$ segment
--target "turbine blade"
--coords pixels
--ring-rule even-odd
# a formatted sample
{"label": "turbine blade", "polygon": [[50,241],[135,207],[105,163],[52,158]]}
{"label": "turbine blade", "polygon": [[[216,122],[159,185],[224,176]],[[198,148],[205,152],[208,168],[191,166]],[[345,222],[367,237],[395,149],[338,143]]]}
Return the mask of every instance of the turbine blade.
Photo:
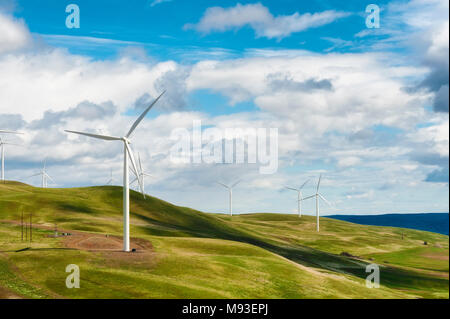
{"label": "turbine blade", "polygon": [[55,182],[52,177],[48,175],[48,174],[44,172],[45,176],[50,179],[54,184]]}
{"label": "turbine blade", "polygon": [[12,143],[6,142],[2,142],[4,143],[0,143],[0,144],[7,145],[19,146],[23,147],[23,145]]}
{"label": "turbine blade", "polygon": [[231,184],[231,188],[233,188],[241,182],[241,180],[239,180],[232,185]]}
{"label": "turbine blade", "polygon": [[101,135],[88,133],[81,132],[68,130],[65,130],[65,132],[81,135],[87,136],[90,137],[99,139],[112,141],[115,140],[121,140],[121,138],[112,136]]}
{"label": "turbine blade", "polygon": [[322,174],[320,174],[319,181],[318,181],[316,193],[320,192],[319,191],[320,184],[321,182]]}
{"label": "turbine blade", "polygon": [[309,179],[305,181],[299,189],[299,191],[303,189],[305,185],[309,182]]}
{"label": "turbine blade", "polygon": [[311,195],[313,196],[309,196],[301,199],[300,201],[302,201],[316,197],[316,195]]}
{"label": "turbine blade", "polygon": [[141,161],[140,157],[140,153],[138,151],[138,161],[140,172],[141,173],[143,173]]}
{"label": "turbine blade", "polygon": [[132,185],[135,183],[137,183],[135,182],[139,179],[136,178],[129,184]]}
{"label": "turbine blade", "polygon": [[15,134],[23,134],[23,133],[15,131],[5,130],[0,130],[0,133]]}
{"label": "turbine blade", "polygon": [[231,188],[229,186],[222,183],[220,182],[218,182],[216,183],[228,189]]}
{"label": "turbine blade", "polygon": [[293,188],[286,186],[284,187],[287,189],[292,190],[297,192],[300,190],[298,189]]}
{"label": "turbine blade", "polygon": [[320,194],[317,195],[331,207],[333,207],[333,205],[325,198]]}
{"label": "turbine blade", "polygon": [[132,165],[130,168],[133,174],[137,177],[138,177],[139,173],[135,171],[134,167]]}
{"label": "turbine blade", "polygon": [[29,178],[41,175],[43,173],[39,173],[26,177]]}
{"label": "turbine blade", "polygon": [[144,111],[134,123],[126,136],[128,139],[133,132],[150,110],[158,101],[164,94],[165,92],[164,90],[159,97]]}
{"label": "turbine blade", "polygon": [[[126,141],[125,143],[126,147],[128,155],[129,155],[130,160],[132,164],[132,166],[137,173],[137,171],[136,162],[134,158],[134,156],[132,152],[130,147]],[[138,173],[136,177],[139,183],[140,188],[143,194],[144,192],[142,182],[140,176],[139,177]]]}

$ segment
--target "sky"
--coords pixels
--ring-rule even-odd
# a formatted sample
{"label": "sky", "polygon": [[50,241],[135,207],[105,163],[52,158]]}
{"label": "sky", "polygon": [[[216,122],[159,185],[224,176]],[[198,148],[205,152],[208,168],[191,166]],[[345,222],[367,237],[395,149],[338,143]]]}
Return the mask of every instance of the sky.
{"label": "sky", "polygon": [[[298,195],[284,186],[299,188],[305,181],[304,196],[314,194],[319,176],[323,175],[320,190],[332,205],[321,202],[322,215],[433,212],[448,212],[449,152],[449,24],[447,0],[339,1],[314,0],[310,1],[287,0],[269,1],[159,0],[105,1],[0,0],[0,130],[18,130],[22,135],[1,134],[1,140],[21,145],[5,145],[6,178],[40,186],[39,178],[30,176],[39,172],[45,159],[48,173],[54,181],[49,187],[72,187],[105,185],[112,171],[115,185],[122,184],[123,151],[120,144],[66,134],[65,129],[123,136],[142,111],[165,89],[165,94],[135,131],[131,140],[134,153],[140,156],[144,170],[153,176],[146,179],[146,192],[169,202],[209,212],[227,212],[229,195],[216,181],[230,184],[242,180],[233,193],[233,209],[235,213],[263,212],[296,213]],[[177,132],[195,133],[195,124],[200,122],[203,139],[197,152],[208,151],[207,146],[220,145],[227,138],[212,134],[234,128],[264,130],[277,129],[278,135],[264,146],[272,159],[276,159],[276,170],[262,174],[263,161],[210,163],[206,160],[175,161],[174,149],[179,143]],[[380,10],[378,28],[368,28],[366,6],[375,3]],[[68,28],[66,7],[72,3],[79,7],[79,28]],[[304,213],[314,215],[314,201],[304,201]]]}

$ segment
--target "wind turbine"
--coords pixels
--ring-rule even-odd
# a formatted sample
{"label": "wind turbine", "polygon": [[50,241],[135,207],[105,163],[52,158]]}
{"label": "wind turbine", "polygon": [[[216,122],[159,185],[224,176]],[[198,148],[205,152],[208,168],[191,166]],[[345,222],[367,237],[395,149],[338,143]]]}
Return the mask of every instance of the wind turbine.
{"label": "wind turbine", "polygon": [[297,189],[295,188],[288,187],[286,186],[287,189],[295,191],[298,193],[298,213],[299,217],[302,217],[302,209],[301,202],[303,199],[302,194],[302,190],[306,184],[307,184],[309,180],[306,180],[301,187]]}
{"label": "wind turbine", "polygon": [[[127,134],[125,136],[121,137],[93,134],[75,131],[66,130],[66,132],[90,137],[103,140],[112,141],[120,141],[124,143],[123,170],[123,249],[126,253],[130,251],[130,236],[129,231],[130,227],[129,206],[129,165],[128,158],[130,159],[134,172],[138,172],[133,154],[130,145],[130,137],[136,128],[154,105],[155,105],[165,92],[163,92],[153,103],[149,105],[145,111],[141,114],[131,127]],[[142,183],[139,175],[137,175],[138,181],[142,190]]]}
{"label": "wind turbine", "polygon": [[233,193],[233,189],[236,185],[240,183],[241,181],[239,180],[230,186],[222,183],[220,182],[216,182],[220,185],[227,189],[228,189],[229,193],[229,209],[230,215],[232,218],[233,214],[233,210],[232,208],[233,202],[232,197]]}
{"label": "wind turbine", "polygon": [[29,176],[29,178],[37,176],[41,176],[41,187],[43,188],[47,188],[48,186],[48,179],[50,179],[54,184],[54,181],[48,174],[46,170],[46,161],[45,159],[43,168],[39,173]]}
{"label": "wind turbine", "polygon": [[5,168],[5,145],[9,145],[20,146],[20,145],[3,141],[3,140],[0,136],[1,159],[1,180],[4,181],[5,179],[5,172],[4,174]]}
{"label": "wind turbine", "polygon": [[140,157],[140,155],[138,152],[138,167],[139,171],[138,172],[134,172],[136,176],[136,178],[129,184],[132,185],[138,181],[139,177],[141,180],[141,188],[142,194],[144,197],[145,199],[145,177],[152,177],[152,175],[145,172],[143,170]]}
{"label": "wind turbine", "polygon": [[106,185],[112,185],[114,181],[113,176],[113,172],[112,167],[110,173],[110,178]]}
{"label": "wind turbine", "polygon": [[320,230],[319,217],[320,214],[319,209],[319,198],[323,200],[325,202],[331,207],[332,205],[326,200],[324,196],[319,193],[319,191],[322,175],[320,175],[316,190],[316,194],[305,198],[302,200],[306,200],[311,198],[315,198],[316,202],[316,224],[317,232],[321,231]]}
{"label": "wind turbine", "polygon": [[[1,156],[1,180],[4,181],[5,179],[4,169],[5,167],[5,155],[4,157],[5,150],[5,146],[3,145],[9,145],[20,146],[20,145],[7,142],[3,141],[1,137],[0,138]],[[0,133],[17,134],[23,134],[18,132],[13,131],[0,130]]]}

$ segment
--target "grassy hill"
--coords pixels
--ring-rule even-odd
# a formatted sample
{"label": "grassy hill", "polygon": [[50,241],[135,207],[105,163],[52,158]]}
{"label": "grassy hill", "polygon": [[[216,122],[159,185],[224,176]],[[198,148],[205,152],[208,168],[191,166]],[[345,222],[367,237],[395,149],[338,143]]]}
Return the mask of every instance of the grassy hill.
{"label": "grassy hill", "polygon": [[[15,182],[0,183],[0,297],[53,298],[449,298],[448,273],[448,236],[420,231],[386,227],[364,226],[325,218],[321,218],[321,233],[316,233],[314,217],[276,214],[257,214],[233,216],[209,214],[183,207],[179,207],[152,197],[143,198],[139,193],[131,192],[131,225],[132,247],[138,248],[138,253],[128,254],[102,248],[120,248],[120,237],[122,233],[122,189],[118,187],[99,187],[68,189],[42,189]],[[19,222],[21,211],[33,214],[33,223],[36,227],[31,244],[22,242]],[[381,289],[368,289],[365,285],[365,266],[374,262],[381,266]],[[65,287],[66,269],[67,264],[77,264],[81,271],[81,288],[72,290]],[[73,236],[53,238],[55,224],[60,231],[71,232]]]}

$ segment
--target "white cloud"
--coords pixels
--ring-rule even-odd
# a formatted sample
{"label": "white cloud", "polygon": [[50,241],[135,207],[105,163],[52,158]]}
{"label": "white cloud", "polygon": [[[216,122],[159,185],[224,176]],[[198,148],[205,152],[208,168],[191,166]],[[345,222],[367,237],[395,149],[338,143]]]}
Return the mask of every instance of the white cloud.
{"label": "white cloud", "polygon": [[[155,96],[169,81],[175,94],[166,99],[172,104],[184,104],[183,96],[204,88],[224,95],[233,103],[252,100],[259,110],[217,116],[167,107],[164,111],[172,111],[155,116],[155,112],[141,123],[133,139],[133,149],[140,151],[145,167],[156,177],[149,180],[148,190],[151,194],[180,204],[210,211],[221,211],[226,203],[220,190],[212,187],[217,179],[230,182],[239,177],[246,181],[236,192],[236,210],[241,211],[285,211],[296,206],[295,201],[289,202],[274,190],[286,184],[297,185],[308,178],[316,178],[320,171],[325,173],[323,192],[331,201],[346,197],[345,192],[352,187],[365,190],[360,194],[350,194],[344,208],[356,207],[357,212],[377,212],[395,209],[406,211],[412,208],[410,201],[398,202],[404,206],[392,208],[392,203],[379,204],[382,191],[368,191],[388,184],[405,198],[412,190],[402,186],[422,187],[415,210],[427,210],[429,198],[445,198],[439,207],[447,205],[443,188],[424,187],[423,181],[431,169],[425,159],[418,161],[407,155],[416,150],[430,149],[433,154],[448,154],[448,119],[438,120],[423,108],[430,103],[430,94],[421,91],[408,93],[402,88],[427,74],[425,69],[399,63],[396,56],[385,54],[323,54],[294,50],[250,50],[241,58],[231,58],[222,61],[206,60],[183,67],[173,61],[156,63],[151,59],[136,59],[125,52],[117,59],[95,60],[58,49],[48,48],[25,52],[0,53],[0,108],[1,124],[25,131],[22,142],[27,147],[7,149],[7,176],[27,182],[38,182],[27,179],[48,155],[49,171],[59,185],[101,185],[109,179],[110,167],[114,170],[115,180],[120,184],[122,150],[119,143],[110,143],[69,136],[62,129],[73,129],[122,135],[136,118],[127,112],[134,112],[135,102],[146,94]],[[181,166],[170,162],[168,152],[173,144],[168,138],[172,130],[179,127],[190,128],[194,119],[203,119],[204,125],[214,127],[279,127],[280,172],[263,179],[255,166],[223,165],[193,165]],[[377,142],[378,133],[371,129],[380,124],[418,133],[396,139],[394,135]],[[416,130],[416,124],[431,123],[430,127]],[[86,112],[85,107],[90,105],[96,112]],[[191,101],[190,109],[197,109],[196,101]],[[308,193],[314,191],[312,182],[306,189]],[[47,120],[54,124],[46,127]],[[162,111],[162,103],[156,107]]]}
{"label": "white cloud", "polygon": [[[306,134],[306,138],[332,130],[348,132],[379,124],[404,128],[409,128],[422,119],[424,112],[423,107],[430,96],[420,92],[409,94],[404,89],[406,78],[421,78],[425,70],[418,68],[406,68],[400,65],[389,65],[389,57],[369,53],[357,54],[330,54],[322,55],[311,53],[303,53],[294,57],[265,57],[249,58],[220,61],[204,61],[195,65],[187,82],[188,90],[209,89],[227,96],[232,104],[252,100],[263,110],[283,118],[288,124],[291,120],[304,123],[297,129]],[[326,80],[332,84],[324,89],[296,90],[274,89],[271,80],[274,74],[283,74],[294,83],[322,83]]]}
{"label": "white cloud", "polygon": [[150,6],[153,7],[160,4],[173,1],[174,0],[153,0],[152,2],[151,0]]}
{"label": "white cloud", "polygon": [[345,157],[338,160],[338,166],[341,167],[348,167],[355,166],[361,163],[361,159],[355,156],[350,156],[352,157]]}
{"label": "white cloud", "polygon": [[13,18],[11,15],[5,15],[0,10],[0,54],[13,51],[24,48],[30,43],[31,39],[30,33],[22,20]]}
{"label": "white cloud", "polygon": [[154,65],[145,63],[126,57],[111,61],[95,61],[83,56],[72,55],[62,50],[53,49],[40,52],[30,53],[19,53],[12,55],[0,55],[0,68],[2,72],[0,79],[0,95],[4,96],[6,100],[1,107],[3,112],[11,112],[23,114],[25,120],[32,120],[41,117],[44,111],[48,109],[55,111],[67,110],[85,100],[98,104],[108,101],[115,102],[123,112],[146,92],[154,96],[158,93],[153,85],[162,75],[177,68],[177,64],[171,61],[163,62]]}
{"label": "white cloud", "polygon": [[255,31],[257,37],[266,37],[270,39],[275,38],[280,39],[289,36],[293,33],[301,32],[311,28],[319,27],[333,22],[350,14],[331,10],[311,14],[311,13],[300,14],[297,12],[291,15],[286,15],[274,16],[270,13],[269,9],[260,3],[243,5],[238,3],[235,7],[226,8],[218,7],[212,7],[207,9],[200,21],[196,24],[185,24],[184,29],[193,29],[202,33],[221,32],[241,28],[248,25]]}

